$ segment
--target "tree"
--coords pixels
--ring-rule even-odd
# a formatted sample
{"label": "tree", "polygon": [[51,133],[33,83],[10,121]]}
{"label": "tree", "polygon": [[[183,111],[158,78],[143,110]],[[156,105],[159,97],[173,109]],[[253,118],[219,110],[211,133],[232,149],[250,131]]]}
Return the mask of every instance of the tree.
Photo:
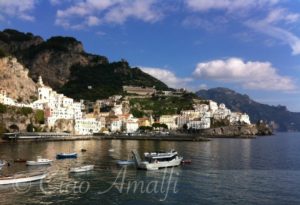
{"label": "tree", "polygon": [[34,132],[35,130],[35,128],[31,122],[30,124],[28,124],[26,129],[28,133],[29,132]]}
{"label": "tree", "polygon": [[154,128],[161,128],[168,129],[168,126],[165,124],[157,123],[153,123],[152,126]]}
{"label": "tree", "polygon": [[39,124],[44,124],[45,119],[44,116],[44,111],[42,110],[37,110],[35,113],[35,118],[36,122],[41,123]]}

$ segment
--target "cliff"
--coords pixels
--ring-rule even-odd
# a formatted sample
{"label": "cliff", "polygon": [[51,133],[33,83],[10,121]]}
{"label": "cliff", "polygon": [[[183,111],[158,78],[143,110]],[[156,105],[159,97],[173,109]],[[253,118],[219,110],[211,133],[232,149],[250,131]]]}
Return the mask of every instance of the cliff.
{"label": "cliff", "polygon": [[0,56],[11,55],[16,57],[20,63],[26,66],[29,70],[29,76],[36,82],[40,74],[43,77],[44,83],[50,86],[56,90],[70,97],[77,99],[95,100],[97,99],[106,98],[111,95],[122,94],[122,85],[150,86],[154,86],[158,89],[168,89],[167,85],[151,76],[145,73],[139,68],[133,68],[124,60],[117,62],[109,62],[105,56],[90,54],[85,51],[81,42],[72,37],[55,36],[45,40],[39,36],[36,36],[31,33],[25,33],[10,29],[7,29],[0,32]]}
{"label": "cliff", "polygon": [[4,90],[7,92],[7,96],[16,100],[20,102],[22,102],[26,103],[31,102],[35,99],[36,99],[36,85],[33,81],[28,75],[28,69],[24,68],[17,60],[16,58],[8,57],[3,57],[5,58],[0,58],[0,89]]}

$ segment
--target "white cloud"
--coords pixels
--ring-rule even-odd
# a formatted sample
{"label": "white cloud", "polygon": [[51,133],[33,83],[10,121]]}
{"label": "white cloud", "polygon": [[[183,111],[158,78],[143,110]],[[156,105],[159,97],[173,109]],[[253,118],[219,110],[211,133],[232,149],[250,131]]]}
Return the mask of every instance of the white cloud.
{"label": "white cloud", "polygon": [[147,73],[160,80],[166,84],[170,87],[175,88],[185,88],[187,83],[192,81],[194,79],[190,78],[181,78],[176,76],[172,71],[164,69],[159,68],[147,67],[139,67],[141,68],[143,72]]}
{"label": "white cloud", "polygon": [[212,80],[230,83],[234,83],[241,84],[244,88],[253,89],[269,90],[288,91],[296,90],[296,86],[292,78],[285,76],[281,76],[277,73],[277,69],[273,67],[271,63],[269,62],[249,61],[245,62],[239,58],[230,58],[225,60],[215,60],[206,62],[198,63],[195,69],[193,75],[197,78]]}
{"label": "white cloud", "polygon": [[137,0],[100,0],[102,1],[94,0],[79,0],[71,6],[67,8],[62,10],[58,10],[56,16],[56,24],[62,26],[66,28],[72,28],[73,24],[78,24],[86,26],[95,26],[101,23],[109,23],[122,24],[130,18],[136,19],[147,22],[154,22],[161,19],[162,15],[158,8],[156,8],[157,0],[147,0],[143,1]]}
{"label": "white cloud", "polygon": [[221,10],[234,11],[240,9],[247,9],[256,7],[262,7],[270,5],[273,5],[279,2],[279,0],[186,0],[186,3],[189,8],[195,11],[200,11],[217,10],[215,9]]}
{"label": "white cloud", "polygon": [[34,16],[31,15],[31,13],[34,9],[38,1],[36,0],[28,0],[24,1],[16,0],[0,0],[0,8],[1,12],[2,20],[13,17],[14,18],[18,18],[27,21],[34,21]]}
{"label": "white cloud", "polygon": [[294,23],[298,21],[300,17],[300,15],[296,13],[291,13],[284,9],[275,9],[271,11],[270,12],[265,19],[257,20],[248,20],[245,24],[256,31],[267,35],[273,38],[280,40],[291,47],[293,56],[294,55],[299,55],[300,53],[300,38],[296,35],[294,34],[290,31],[282,27],[283,24],[287,24]]}

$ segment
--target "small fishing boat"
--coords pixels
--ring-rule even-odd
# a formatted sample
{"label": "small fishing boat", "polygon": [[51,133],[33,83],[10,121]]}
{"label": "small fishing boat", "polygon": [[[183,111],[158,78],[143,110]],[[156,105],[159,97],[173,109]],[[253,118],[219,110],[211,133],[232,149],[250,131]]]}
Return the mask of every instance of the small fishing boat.
{"label": "small fishing boat", "polygon": [[122,166],[123,165],[133,165],[135,162],[132,160],[119,160],[118,159],[117,164]]}
{"label": "small fishing boat", "polygon": [[0,177],[0,185],[4,185],[20,183],[24,183],[29,182],[36,181],[44,179],[47,175],[47,173],[42,172],[39,172],[35,173],[21,174],[17,174],[10,176],[6,176]]}
{"label": "small fishing boat", "polygon": [[81,152],[86,152],[88,150],[84,149],[81,149]]}
{"label": "small fishing boat", "polygon": [[6,161],[0,160],[0,167],[4,166],[5,164],[6,166]]}
{"label": "small fishing boat", "polygon": [[28,161],[25,159],[15,159],[14,162],[17,163],[24,163]]}
{"label": "small fishing boat", "polygon": [[58,154],[57,154],[56,158],[59,159],[73,158],[77,158],[77,153],[60,153]]}
{"label": "small fishing boat", "polygon": [[50,165],[53,160],[45,159],[44,160],[41,156],[37,156],[37,160],[35,161],[28,161],[27,160],[26,165],[31,166],[47,165]]}
{"label": "small fishing boat", "polygon": [[72,173],[85,172],[89,171],[94,169],[94,165],[86,165],[84,166],[78,167],[70,168],[70,172]]}

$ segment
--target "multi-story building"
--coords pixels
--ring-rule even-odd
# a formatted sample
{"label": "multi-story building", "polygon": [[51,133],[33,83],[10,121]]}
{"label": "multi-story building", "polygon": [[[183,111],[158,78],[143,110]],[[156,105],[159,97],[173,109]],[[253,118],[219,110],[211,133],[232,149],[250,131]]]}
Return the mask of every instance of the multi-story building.
{"label": "multi-story building", "polygon": [[94,118],[87,118],[83,119],[76,119],[75,122],[75,132],[76,134],[89,135],[95,133],[99,133],[102,127],[100,121],[98,121]]}
{"label": "multi-story building", "polygon": [[166,124],[168,127],[168,129],[173,130],[178,128],[177,124],[176,123],[176,122],[178,115],[162,115],[159,120],[160,123],[162,124]]}

